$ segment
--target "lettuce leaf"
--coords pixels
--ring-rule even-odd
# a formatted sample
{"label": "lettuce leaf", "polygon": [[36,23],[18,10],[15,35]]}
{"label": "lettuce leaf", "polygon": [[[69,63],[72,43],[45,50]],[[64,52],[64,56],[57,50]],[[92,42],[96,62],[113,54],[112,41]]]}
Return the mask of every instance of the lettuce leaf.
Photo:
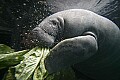
{"label": "lettuce leaf", "polygon": [[[35,80],[36,80],[38,79],[35,79],[37,75],[35,75],[34,72],[35,71],[35,74],[36,72],[35,70],[38,70],[38,68],[41,66],[38,67],[39,64],[42,60],[43,54],[44,56],[44,51],[47,51],[43,49],[42,49],[35,47],[37,48],[34,48],[23,56],[26,58],[22,61],[21,62],[20,64],[16,66],[16,72],[15,76],[17,80],[27,80],[31,79],[33,74],[34,74],[33,80],[34,79]],[[39,75],[40,73],[40,77],[41,79],[38,80],[41,80],[42,80],[42,78],[43,72],[47,73],[45,72],[47,71],[44,71],[46,69],[42,69],[42,67],[40,72]],[[48,49],[47,52],[49,52]],[[37,71],[38,73],[39,71]],[[43,67],[43,64],[42,65]]]}
{"label": "lettuce leaf", "polygon": [[69,80],[67,79],[72,80],[76,80],[75,78],[75,74],[71,67],[67,68],[68,69],[64,69],[55,73],[49,74],[45,68],[45,66],[44,61],[46,57],[49,53],[50,49],[36,47],[31,50],[28,53],[28,50],[18,51],[19,52],[14,52],[14,50],[7,46],[3,44],[0,44],[0,69],[2,69],[8,67],[9,67],[9,69],[7,73],[3,79],[4,80]]}
{"label": "lettuce leaf", "polygon": [[0,44],[0,54],[7,54],[15,52],[14,51],[14,49],[12,49],[8,46],[3,44]]}
{"label": "lettuce leaf", "polygon": [[16,65],[20,63],[20,61],[24,59],[23,55],[27,52],[29,51],[27,50],[20,51],[16,52],[13,52],[14,50],[7,46],[2,44],[0,44],[0,51],[1,49],[0,54],[0,69],[1,69],[12,66]]}
{"label": "lettuce leaf", "polygon": [[39,64],[35,71],[33,76],[33,80],[43,80],[47,77],[48,73],[47,75],[47,70],[45,69],[44,60],[49,52],[51,50],[47,49],[42,49],[40,50],[39,48],[38,50],[41,54],[42,56]]}

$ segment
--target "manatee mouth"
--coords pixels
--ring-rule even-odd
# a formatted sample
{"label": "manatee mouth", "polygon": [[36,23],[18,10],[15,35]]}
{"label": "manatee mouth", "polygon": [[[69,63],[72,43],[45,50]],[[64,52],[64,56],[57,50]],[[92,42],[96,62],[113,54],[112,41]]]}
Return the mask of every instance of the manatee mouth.
{"label": "manatee mouth", "polygon": [[37,46],[48,47],[52,47],[54,43],[54,36],[51,35],[46,32],[42,29],[38,27],[35,28],[31,31],[32,35],[32,39],[35,45],[36,44]]}

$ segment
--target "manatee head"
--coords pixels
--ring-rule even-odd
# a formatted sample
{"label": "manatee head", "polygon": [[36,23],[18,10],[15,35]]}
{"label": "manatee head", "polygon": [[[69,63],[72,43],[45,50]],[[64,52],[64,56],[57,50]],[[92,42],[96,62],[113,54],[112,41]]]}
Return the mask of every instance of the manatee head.
{"label": "manatee head", "polygon": [[37,44],[39,46],[50,47],[54,46],[58,38],[58,36],[59,38],[62,33],[62,30],[64,25],[64,21],[62,17],[49,17],[45,19],[37,26],[37,27],[32,30],[32,38],[36,45]]}

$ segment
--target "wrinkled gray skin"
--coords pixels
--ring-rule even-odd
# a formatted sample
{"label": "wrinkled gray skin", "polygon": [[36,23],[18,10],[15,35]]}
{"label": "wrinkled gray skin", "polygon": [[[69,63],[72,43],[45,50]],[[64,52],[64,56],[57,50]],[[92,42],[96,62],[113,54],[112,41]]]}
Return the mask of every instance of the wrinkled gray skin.
{"label": "wrinkled gray skin", "polygon": [[45,61],[45,66],[49,73],[55,72],[63,68],[70,66],[72,66],[81,73],[93,79],[98,80],[120,80],[120,32],[119,28],[113,22],[108,19],[94,13],[90,11],[81,9],[70,9],[72,10],[67,10],[56,13],[48,17],[39,24],[33,31],[35,38],[37,38],[40,43],[43,43],[40,45],[45,45],[50,47],[52,46],[53,47],[50,52]]}

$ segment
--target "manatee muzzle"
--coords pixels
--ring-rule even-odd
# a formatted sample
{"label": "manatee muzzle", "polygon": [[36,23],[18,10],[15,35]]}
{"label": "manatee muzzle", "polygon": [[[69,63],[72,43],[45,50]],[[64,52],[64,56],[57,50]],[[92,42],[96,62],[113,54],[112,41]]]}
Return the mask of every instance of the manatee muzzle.
{"label": "manatee muzzle", "polygon": [[31,33],[32,33],[32,38],[35,43],[39,45],[37,46],[42,46],[49,47],[53,46],[54,42],[54,36],[52,36],[47,33],[39,27],[37,27],[33,29]]}

